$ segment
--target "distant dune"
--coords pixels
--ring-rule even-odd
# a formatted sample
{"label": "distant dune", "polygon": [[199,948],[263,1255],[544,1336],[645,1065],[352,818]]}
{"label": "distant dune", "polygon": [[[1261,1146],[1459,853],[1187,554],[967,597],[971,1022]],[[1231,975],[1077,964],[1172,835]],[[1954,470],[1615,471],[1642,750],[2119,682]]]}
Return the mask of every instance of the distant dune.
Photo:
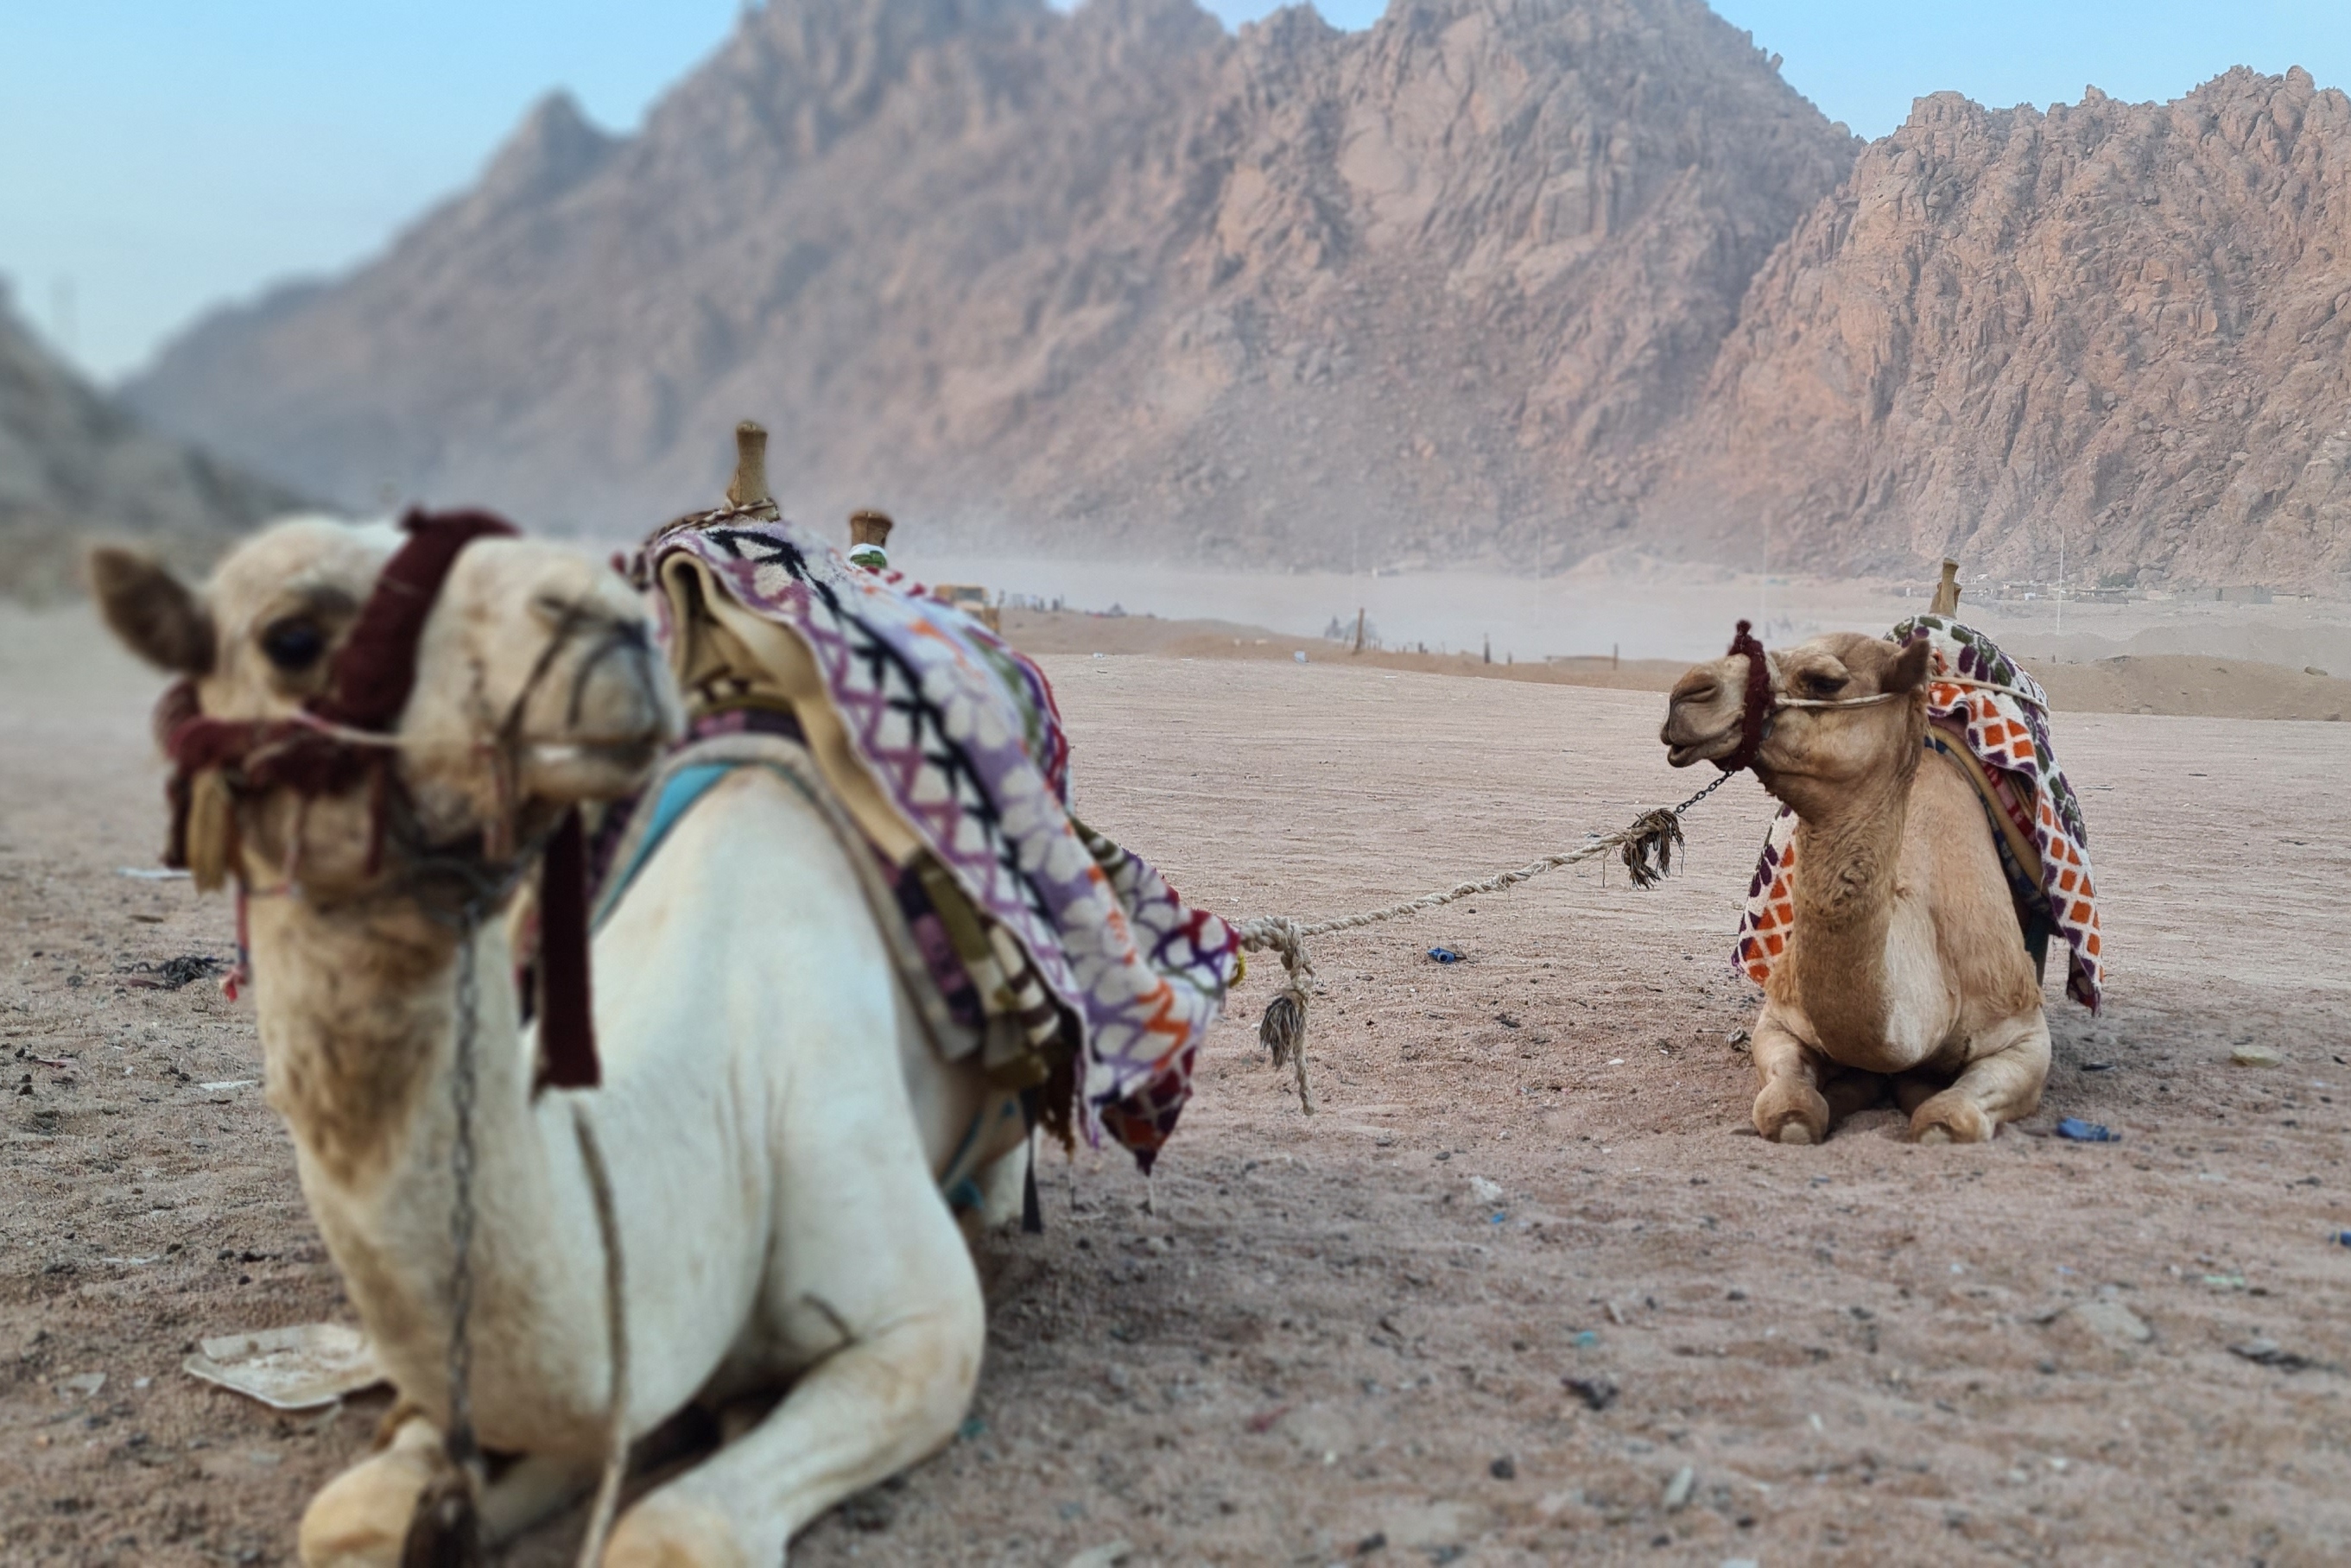
{"label": "distant dune", "polygon": [[[1291,661],[1302,651],[1310,661],[1339,661],[1361,667],[1664,693],[1688,667],[1688,661],[1587,657],[1513,663],[1489,661],[1479,653],[1434,654],[1370,648],[1359,654],[1328,639],[1289,636],[1232,622],[1010,609],[1003,613],[1008,639],[1029,653]],[[2021,659],[2047,691],[2053,707],[2064,711],[2341,722],[2351,711],[2351,680],[2313,669],[2189,655],[2118,656],[2088,664]]]}

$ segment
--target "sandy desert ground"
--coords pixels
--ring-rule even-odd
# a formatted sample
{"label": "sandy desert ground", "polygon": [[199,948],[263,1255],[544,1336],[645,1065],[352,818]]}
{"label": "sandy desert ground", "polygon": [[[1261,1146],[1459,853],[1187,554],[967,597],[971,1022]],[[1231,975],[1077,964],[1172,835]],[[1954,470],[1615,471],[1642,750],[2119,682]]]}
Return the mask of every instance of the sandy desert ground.
{"label": "sandy desert ground", "polygon": [[[1297,637],[1315,637],[1335,621],[1351,627],[1360,608],[1385,647],[1479,651],[1489,642],[1496,660],[1600,655],[1687,660],[1720,651],[1737,618],[1751,618],[1773,644],[1837,628],[1882,628],[1925,607],[1934,573],[1913,579],[1764,575],[1667,560],[1631,549],[1606,552],[1539,579],[1473,567],[1368,574],[1271,574],[1078,556],[979,555],[930,547],[920,518],[893,534],[895,564],[925,581],[967,582],[1088,611],[1123,609],[1176,620],[1221,617]],[[2107,602],[1994,597],[1999,586],[1965,573],[1964,616],[2016,656],[2085,663],[2116,656],[2195,655],[2351,673],[2351,600],[2280,596],[2264,604],[2181,597]]]}
{"label": "sandy desert ground", "polygon": [[[1322,1111],[1307,1119],[1258,1052],[1252,1023],[1273,984],[1253,975],[1211,1044],[1194,1106],[1152,1183],[1107,1156],[1047,1164],[1045,1236],[985,1239],[993,1305],[988,1362],[965,1435],[937,1459],[820,1522],[794,1548],[796,1563],[2333,1563],[2351,1557],[2351,1324],[2345,1321],[2351,917],[2351,727],[2337,723],[2069,713],[2060,747],[2089,808],[2115,971],[2108,1012],[2095,1021],[2050,992],[2058,1056],[2043,1114],[1981,1147],[1913,1148],[1891,1111],[1867,1113],[1819,1149],[1766,1147],[1748,1131],[1749,1068],[1729,1041],[1752,1006],[1724,957],[1767,807],[1752,781],[1734,781],[1693,815],[1685,867],[1657,891],[1580,873],[1321,946],[1311,1057]],[[0,1557],[9,1562],[164,1564],[287,1562],[300,1502],[364,1446],[384,1397],[286,1418],[185,1378],[178,1363],[199,1335],[348,1314],[266,1108],[250,1018],[205,984],[142,986],[167,960],[229,951],[226,904],[117,871],[152,863],[162,824],[143,712],[155,686],[68,612],[0,615],[0,1043],[7,1073],[0,1213]],[[1526,859],[1688,791],[1655,743],[1655,694],[1368,668],[1137,655],[1049,659],[1076,738],[1080,808],[1217,910],[1338,913]],[[513,1563],[565,1563],[576,1518],[524,1542]],[[2068,1114],[2116,1127],[2121,1143],[2082,1147],[2046,1136]],[[2231,1066],[2243,1044],[2273,1047],[2282,1066]]]}

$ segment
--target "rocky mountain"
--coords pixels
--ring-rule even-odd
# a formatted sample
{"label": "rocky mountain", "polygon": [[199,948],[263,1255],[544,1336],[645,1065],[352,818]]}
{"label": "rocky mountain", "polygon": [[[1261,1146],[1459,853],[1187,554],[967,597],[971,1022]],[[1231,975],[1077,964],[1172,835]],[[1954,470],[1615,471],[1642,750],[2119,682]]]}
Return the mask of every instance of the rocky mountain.
{"label": "rocky mountain", "polygon": [[536,108],[473,189],[421,219],[376,263],[202,322],[129,390],[157,421],[345,501],[485,500],[538,522],[622,535],[714,496],[737,419],[768,422],[779,493],[804,516],[879,501],[943,531],[1020,533],[1083,548],[1256,564],[1562,563],[1617,546],[1784,567],[1915,571],[1948,552],[1995,576],[2154,583],[2338,584],[2351,553],[2351,101],[2308,78],[2231,71],[2176,103],[1991,110],[1946,93],[1865,150],[1783,84],[1771,57],[1694,0],[1398,0],[1371,30],[1341,35],[1299,6],[1230,36],[1188,0],[1092,0],[1066,16],[1036,0],[768,0],[629,137],[598,131],[560,95]]}
{"label": "rocky mountain", "polygon": [[1668,442],[1644,521],[1656,534],[1719,557],[1759,559],[1792,566],[1904,566],[1950,553],[1995,577],[2053,578],[2063,545],[2073,580],[2332,585],[2351,566],[2351,100],[2297,69],[2277,78],[2235,69],[2169,105],[2117,103],[2093,90],[2080,105],[1992,111],[1950,93],[1920,100],[1907,125],[1866,151],[1844,185],[1816,206],[1754,281],[1693,420]]}
{"label": "rocky mountain", "polygon": [[1025,529],[1103,546],[1253,561],[1568,556],[1632,535],[1656,441],[1687,418],[1757,269],[1847,171],[1859,146],[1779,79],[1775,62],[1695,0],[1398,0],[1369,32],[1339,34],[1301,6],[1230,36],[1189,0],[1092,0],[1067,16],[1037,0],[769,0],[625,138],[598,132],[559,95],[538,106],[481,179],[349,278],[287,290],[198,325],[130,389],[135,404],[169,426],[356,504],[395,493],[503,504],[538,521],[628,532],[714,496],[737,419],[768,422],[779,493],[806,514],[877,500],[942,524]]}
{"label": "rocky mountain", "polygon": [[235,531],[297,504],[291,493],[149,430],[73,373],[38,341],[16,314],[5,286],[0,285],[0,591],[45,596],[70,583],[79,545],[93,535],[145,536],[167,543],[175,557],[200,556]]}

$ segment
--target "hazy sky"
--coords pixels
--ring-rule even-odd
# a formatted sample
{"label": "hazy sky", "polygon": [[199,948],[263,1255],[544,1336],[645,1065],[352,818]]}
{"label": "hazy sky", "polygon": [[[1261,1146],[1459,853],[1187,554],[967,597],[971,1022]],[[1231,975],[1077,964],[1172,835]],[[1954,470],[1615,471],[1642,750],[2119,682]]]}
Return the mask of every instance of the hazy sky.
{"label": "hazy sky", "polygon": [[[0,5],[0,273],[15,282],[19,310],[101,379],[130,371],[207,304],[250,296],[273,279],[344,267],[377,250],[403,222],[466,182],[533,99],[554,86],[569,87],[608,128],[632,128],[650,100],[724,37],[738,0],[406,0],[398,6],[335,0],[57,0]],[[2325,85],[2351,87],[2351,0],[1716,0],[1717,9],[1785,58],[1783,76],[1832,116],[1873,137],[1893,130],[1917,95],[1951,88],[1994,105],[2071,100],[2090,82],[2119,99],[2168,99],[2238,62],[2274,73],[2302,63]],[[1379,0],[1327,0],[1323,13],[1341,26],[1368,26]],[[1217,0],[1212,9],[1235,23],[1271,9],[1265,0]]]}

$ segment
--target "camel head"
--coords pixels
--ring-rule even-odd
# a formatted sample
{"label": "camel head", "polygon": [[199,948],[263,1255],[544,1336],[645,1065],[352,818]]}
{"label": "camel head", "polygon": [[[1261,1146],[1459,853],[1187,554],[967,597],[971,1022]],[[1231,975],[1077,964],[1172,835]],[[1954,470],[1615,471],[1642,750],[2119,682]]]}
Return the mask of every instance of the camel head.
{"label": "camel head", "polygon": [[[1923,639],[1900,648],[1890,641],[1854,633],[1830,633],[1765,656],[1761,740],[1749,762],[1767,788],[1782,794],[1782,784],[1846,786],[1886,771],[1912,767],[1917,755],[1929,649]],[[1735,652],[1692,668],[1674,687],[1660,737],[1676,768],[1708,760],[1727,768],[1738,766],[1750,708],[1750,653]]]}
{"label": "camel head", "polygon": [[[491,846],[528,842],[577,804],[630,794],[681,725],[679,702],[643,607],[623,581],[601,565],[555,545],[517,537],[490,519],[456,546],[434,597],[391,584],[374,599],[384,569],[412,542],[393,528],[304,518],[266,528],[229,554],[202,588],[188,587],[155,561],[131,550],[101,546],[89,559],[92,587],[107,624],[133,652],[181,679],[157,716],[193,800],[188,864],[207,885],[232,872],[274,883],[297,863],[306,893],[360,892],[395,860],[465,842]],[[408,604],[408,633],[390,639],[395,657],[367,657],[387,618],[396,623]],[[189,736],[210,739],[214,751],[190,759]],[[415,542],[453,518],[426,520]]]}

